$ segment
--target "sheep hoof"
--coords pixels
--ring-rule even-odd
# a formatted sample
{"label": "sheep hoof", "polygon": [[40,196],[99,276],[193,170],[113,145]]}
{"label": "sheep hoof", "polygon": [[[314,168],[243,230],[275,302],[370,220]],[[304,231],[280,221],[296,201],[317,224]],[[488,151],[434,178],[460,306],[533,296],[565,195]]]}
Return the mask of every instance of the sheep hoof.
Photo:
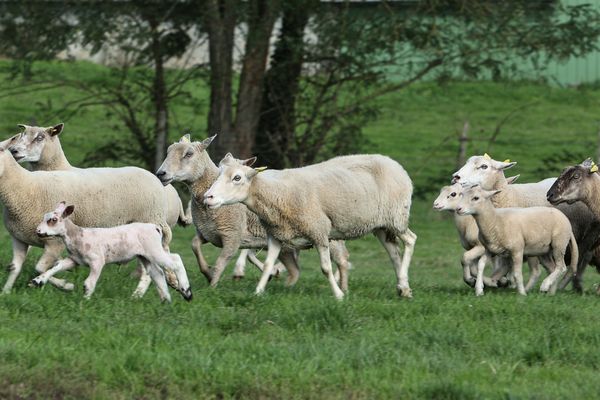
{"label": "sheep hoof", "polygon": [[235,281],[238,281],[244,279],[244,276],[242,275],[235,275],[231,278]]}
{"label": "sheep hoof", "polygon": [[73,283],[68,282],[64,284],[62,288],[65,291],[73,291],[75,287]]}
{"label": "sheep hoof", "polygon": [[11,272],[14,268],[14,264],[10,263],[12,264],[8,264],[6,267],[6,272]]}
{"label": "sheep hoof", "polygon": [[184,299],[189,302],[190,301],[193,299],[193,294],[190,286],[186,289],[181,291],[181,293]]}
{"label": "sheep hoof", "polygon": [[398,288],[398,293],[400,297],[411,298],[412,298],[412,290],[409,288]]}
{"label": "sheep hoof", "polygon": [[497,282],[497,287],[504,288],[508,287],[510,283],[510,281],[504,277],[501,277]]}
{"label": "sheep hoof", "polygon": [[43,284],[42,280],[36,277],[37,278],[33,278],[29,283],[29,286],[32,287],[39,287],[43,286]]}
{"label": "sheep hoof", "polygon": [[475,287],[476,280],[473,278],[465,278],[467,279],[463,279],[463,280],[467,285],[471,287]]}
{"label": "sheep hoof", "polygon": [[484,294],[484,292],[482,291],[476,291],[475,295],[478,297],[483,296]]}

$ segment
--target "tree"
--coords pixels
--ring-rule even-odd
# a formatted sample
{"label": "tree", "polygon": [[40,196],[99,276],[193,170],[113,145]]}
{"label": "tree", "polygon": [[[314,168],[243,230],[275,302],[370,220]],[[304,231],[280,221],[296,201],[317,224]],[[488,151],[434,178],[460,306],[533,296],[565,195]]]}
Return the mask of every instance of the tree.
{"label": "tree", "polygon": [[[218,158],[230,151],[242,158],[251,154],[258,124],[263,88],[263,83],[269,51],[269,42],[281,5],[278,0],[251,0],[244,2],[237,0],[209,0],[203,22],[209,38],[210,58],[210,84],[211,88],[210,107],[208,119],[208,129],[211,134],[219,134],[211,147],[212,155]],[[233,62],[234,32],[237,25],[242,21],[244,16],[247,28],[245,36],[245,48],[239,81],[234,115],[232,102],[233,94]]]}

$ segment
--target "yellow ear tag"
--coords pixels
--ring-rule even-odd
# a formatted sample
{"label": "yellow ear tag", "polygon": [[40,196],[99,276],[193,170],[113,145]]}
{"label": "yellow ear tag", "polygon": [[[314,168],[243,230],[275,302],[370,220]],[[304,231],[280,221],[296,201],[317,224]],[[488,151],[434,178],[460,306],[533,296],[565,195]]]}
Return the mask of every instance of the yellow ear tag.
{"label": "yellow ear tag", "polygon": [[504,163],[510,163],[511,162],[510,159],[506,159],[505,161],[504,159]]}
{"label": "yellow ear tag", "polygon": [[180,140],[181,143],[189,143],[191,142],[190,137],[190,136],[191,135],[187,134],[183,136],[182,136]]}
{"label": "yellow ear tag", "polygon": [[491,160],[491,158],[486,152],[484,155],[485,160],[486,159]]}
{"label": "yellow ear tag", "polygon": [[598,171],[598,167],[595,163],[590,169],[590,172],[596,172]]}
{"label": "yellow ear tag", "polygon": [[264,166],[262,167],[258,167],[254,168],[257,172],[258,173],[265,171],[268,167]]}

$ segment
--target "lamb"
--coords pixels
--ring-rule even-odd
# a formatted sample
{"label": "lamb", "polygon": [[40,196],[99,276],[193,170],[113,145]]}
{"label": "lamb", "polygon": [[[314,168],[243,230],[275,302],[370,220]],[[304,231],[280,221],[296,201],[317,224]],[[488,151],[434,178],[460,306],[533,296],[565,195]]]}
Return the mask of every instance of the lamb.
{"label": "lamb", "polygon": [[[522,267],[523,256],[537,256],[544,265],[553,272],[543,280],[540,291],[554,293],[559,277],[567,271],[564,259],[567,247],[570,247],[571,257],[570,265],[572,273],[576,273],[578,257],[578,247],[569,220],[564,214],[555,208],[547,207],[507,208],[495,208],[492,203],[491,198],[501,192],[500,190],[486,191],[476,185],[464,191],[455,212],[461,215],[473,215],[479,230],[479,239],[487,251],[483,259],[494,256],[509,257],[512,262],[513,270],[519,295],[527,295],[523,284]],[[479,260],[476,286],[476,295],[483,295],[483,273],[485,262]]]}
{"label": "lamb", "polygon": [[[65,245],[59,239],[41,239],[34,233],[40,218],[47,210],[52,208],[61,200],[65,199],[71,203],[76,204],[79,210],[73,222],[81,226],[109,227],[134,222],[146,222],[159,225],[163,233],[162,242],[163,248],[167,249],[171,239],[171,230],[166,221],[166,202],[162,186],[155,176],[147,171],[133,167],[120,168],[109,172],[98,169],[85,169],[74,171],[28,171],[20,166],[6,149],[0,148],[0,201],[4,206],[4,223],[13,240],[13,254],[12,267],[2,292],[9,293],[20,272],[29,246],[44,247],[44,251],[35,268],[39,273],[44,272],[57,261]],[[56,279],[57,284],[69,289],[64,282]],[[134,294],[139,295],[139,286]],[[104,214],[97,211],[104,210]]]}
{"label": "lamb", "polygon": [[[487,155],[470,157],[465,165],[454,174],[453,181],[468,185],[478,184],[485,190],[502,190],[499,194],[491,199],[496,208],[512,207],[553,206],[546,200],[546,194],[557,178],[551,178],[535,183],[508,185],[503,171],[514,166],[517,162],[502,162],[494,160]],[[581,204],[563,204],[556,207],[568,217],[577,241],[580,256],[577,272],[573,279],[573,285],[576,291],[582,291],[582,276],[593,255],[593,250],[599,245],[598,240],[600,236],[600,220],[593,215],[588,208]],[[571,278],[569,274],[560,284],[561,289],[565,287]]]}
{"label": "lamb", "polygon": [[[36,234],[41,237],[59,237],[65,245],[69,254],[68,258],[62,259],[53,267],[32,280],[32,284],[36,286],[42,286],[56,273],[84,264],[90,266],[90,273],[84,283],[85,291],[84,297],[90,300],[105,263],[125,263],[136,257],[148,269],[153,278],[159,276],[155,269],[155,265],[170,269],[176,274],[182,294],[187,301],[192,300],[192,294],[186,272],[179,254],[168,254],[162,247],[162,231],[160,226],[147,223],[134,223],[107,228],[82,228],[71,221],[70,217],[74,211],[74,205],[67,206],[64,201],[59,203],[55,210],[46,214],[36,230]],[[168,289],[165,280],[158,278],[156,282],[161,300],[167,300]]]}
{"label": "lamb", "polygon": [[[39,127],[20,124],[19,127],[23,128],[23,132],[12,137],[8,148],[16,160],[21,163],[28,162],[32,171],[57,171],[61,170],[76,171],[81,169],[72,166],[67,159],[63,151],[59,137],[64,127],[64,123],[49,127]],[[167,222],[171,228],[178,223],[182,226],[190,225],[191,221],[185,214],[180,197],[174,187],[170,185],[164,188],[167,201]],[[145,274],[145,270],[140,263],[141,279],[135,296],[141,296],[145,293],[150,282],[150,277]],[[167,271],[167,277],[169,282],[174,288],[177,284],[174,275]]]}
{"label": "lamb", "polygon": [[[442,188],[439,195],[434,202],[433,208],[440,211],[449,211],[453,212],[455,225],[459,234],[461,244],[465,250],[461,259],[461,263],[463,267],[463,279],[469,286],[474,287],[478,269],[474,268],[477,260],[485,254],[485,249],[479,240],[479,232],[474,218],[470,216],[460,216],[454,212],[460,199],[460,196],[463,191],[463,185],[456,183]],[[533,272],[525,288],[527,292],[535,283],[539,274],[539,265],[533,257],[529,262],[532,268]],[[498,286],[497,282],[505,272],[502,268],[499,273],[493,273],[491,279],[483,277],[485,286],[494,287]],[[508,183],[513,183],[519,176],[518,175],[507,179]]]}
{"label": "lamb", "polygon": [[[408,276],[408,271],[417,236],[408,228],[412,191],[412,182],[402,166],[390,158],[380,155],[354,155],[337,157],[321,163],[300,168],[261,172],[265,168],[250,168],[255,159],[235,160],[231,154],[227,154],[220,163],[220,172],[218,178],[204,195],[204,201],[212,209],[241,202],[258,215],[267,232],[268,248],[264,271],[256,290],[257,295],[263,292],[274,262],[283,246],[295,248],[315,247],[319,253],[322,271],[327,277],[335,297],[343,300],[344,294],[337,284],[331,266],[329,241],[353,239],[373,232],[386,249],[395,268],[398,280],[397,291],[404,297],[412,297]],[[397,239],[404,241],[405,250],[401,260]]]}
{"label": "lamb", "polygon": [[[193,247],[196,254],[201,272],[209,281],[212,286],[216,285],[226,265],[239,248],[246,249],[254,249],[267,247],[266,232],[255,214],[251,212],[244,206],[239,204],[216,210],[209,209],[202,202],[205,192],[216,179],[218,175],[218,169],[206,151],[215,136],[208,138],[201,142],[191,142],[189,135],[185,135],[178,142],[171,145],[168,149],[165,160],[157,172],[157,176],[164,184],[168,184],[172,181],[180,181],[185,183],[190,189],[192,196],[192,208],[193,220],[198,232],[198,239]],[[335,263],[339,266],[341,284],[347,290],[348,253],[343,243],[336,242],[331,245]],[[285,249],[281,254],[281,259],[289,273],[287,282],[288,286],[295,284],[299,276],[295,252],[290,249]],[[209,242],[222,249],[212,271],[197,249],[205,242]],[[260,268],[260,262],[255,259],[254,263]]]}

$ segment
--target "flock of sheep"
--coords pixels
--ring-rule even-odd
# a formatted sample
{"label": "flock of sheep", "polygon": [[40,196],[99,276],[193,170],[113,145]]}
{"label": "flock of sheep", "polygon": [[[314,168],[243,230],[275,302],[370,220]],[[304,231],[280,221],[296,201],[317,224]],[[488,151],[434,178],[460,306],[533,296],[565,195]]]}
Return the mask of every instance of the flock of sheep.
{"label": "flock of sheep", "polygon": [[[464,250],[462,261],[464,282],[475,287],[476,295],[483,295],[484,286],[497,287],[508,283],[516,286],[518,293],[523,295],[534,286],[540,275],[540,263],[546,268],[548,275],[541,284],[540,291],[554,293],[558,287],[563,288],[572,280],[575,289],[582,292],[582,276],[588,264],[598,265],[600,238],[600,178],[596,164],[589,158],[579,165],[566,168],[558,178],[549,178],[536,183],[520,184],[513,183],[517,177],[506,178],[503,171],[517,164],[508,160],[500,162],[486,155],[470,157],[461,169],[452,175],[452,185],[443,188],[434,203],[434,209],[454,211],[456,225]],[[524,286],[522,272],[522,263],[526,258],[531,270],[529,281]],[[494,269],[490,278],[482,276],[487,261],[493,261]]]}
{"label": "flock of sheep", "polygon": [[[180,256],[169,251],[172,226],[194,224],[197,232],[192,245],[201,272],[213,287],[217,284],[226,266],[241,248],[233,276],[242,276],[247,259],[263,271],[255,293],[262,293],[271,276],[286,268],[288,286],[299,280],[298,251],[314,247],[318,250],[321,266],[336,299],[342,299],[348,288],[349,255],[344,241],[373,233],[387,251],[397,276],[397,290],[401,296],[412,297],[407,275],[417,236],[408,228],[412,191],[411,179],[399,163],[382,155],[345,155],[315,165],[278,171],[251,167],[257,158],[238,160],[228,153],[217,166],[206,151],[215,136],[193,143],[187,134],[168,148],[167,156],[155,175],[136,167],[79,169],[69,165],[58,139],[64,124],[46,128],[21,125],[24,131],[0,143],[0,200],[4,206],[4,223],[12,238],[13,258],[3,293],[10,292],[20,272],[30,246],[43,247],[43,253],[35,268],[39,275],[29,283],[38,287],[48,282],[65,290],[73,290],[73,284],[53,275],[80,265],[88,265],[91,271],[84,284],[87,299],[92,295],[104,265],[138,259],[141,280],[132,296],[142,297],[153,281],[162,301],[171,301],[167,284],[178,290],[187,301],[193,298],[188,278]],[[560,177],[529,184],[517,184],[503,172],[515,162],[499,162],[486,155],[472,157],[453,177],[453,184],[443,188],[433,208],[453,211],[464,252],[462,260],[464,281],[483,295],[483,288],[514,284],[520,294],[526,294],[540,276],[540,262],[548,271],[540,290],[553,293],[558,286],[565,287],[572,277],[575,289],[581,290],[581,279],[587,263],[595,264],[600,230],[600,179],[597,166],[589,160],[565,170]],[[191,191],[191,216],[186,214],[176,190],[169,184],[175,181],[184,182]],[[222,249],[212,269],[205,260],[200,247],[207,241]],[[532,273],[527,285],[523,285],[522,264],[526,258]],[[264,264],[257,259],[253,250],[268,248]],[[489,260],[495,265],[490,277],[484,276],[484,267]],[[30,171],[18,165],[24,162],[31,163]],[[402,254],[398,247],[400,240],[405,247]]]}

